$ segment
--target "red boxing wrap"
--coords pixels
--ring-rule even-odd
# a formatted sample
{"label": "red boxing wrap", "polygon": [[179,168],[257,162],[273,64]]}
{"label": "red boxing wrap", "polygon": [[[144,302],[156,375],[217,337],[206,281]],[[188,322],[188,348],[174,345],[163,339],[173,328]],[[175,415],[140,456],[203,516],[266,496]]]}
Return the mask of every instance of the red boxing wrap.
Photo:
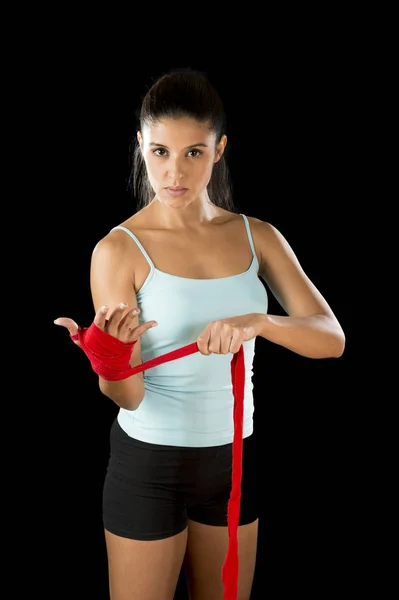
{"label": "red boxing wrap", "polygon": [[79,328],[77,335],[82,349],[88,357],[95,372],[104,379],[110,381],[117,381],[125,379],[130,376],[129,371],[131,368],[129,363],[135,342],[126,343],[121,341],[102,330],[93,322],[89,328]]}
{"label": "red boxing wrap", "polygon": [[[242,449],[245,372],[244,351],[242,345],[238,352],[234,354],[231,363],[232,388],[234,399],[234,434],[232,452],[232,487],[228,507],[228,523],[229,543],[226,557],[222,570],[222,579],[224,586],[224,600],[237,600],[238,588],[238,542],[237,533],[239,524],[242,470]],[[118,381],[166,362],[192,354],[199,351],[196,342],[170,352],[132,368],[129,363],[135,342],[124,343],[100,329],[94,323],[88,328],[79,329],[77,336],[71,336],[72,339],[79,339],[81,347],[88,357],[95,372],[104,379],[111,381]]]}

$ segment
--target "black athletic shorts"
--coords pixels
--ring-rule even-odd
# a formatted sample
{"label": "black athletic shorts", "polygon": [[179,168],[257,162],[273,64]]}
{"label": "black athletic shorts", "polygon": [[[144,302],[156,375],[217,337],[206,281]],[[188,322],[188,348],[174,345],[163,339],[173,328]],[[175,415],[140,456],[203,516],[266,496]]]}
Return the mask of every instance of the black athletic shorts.
{"label": "black athletic shorts", "polygon": [[[227,511],[231,488],[232,458],[232,444],[201,448],[158,445],[135,440],[126,434],[115,419],[110,432],[110,456],[103,491],[103,523],[106,530],[120,536],[140,540],[156,540],[175,535],[186,528],[188,518],[203,524],[221,526],[227,526]],[[243,467],[239,526],[250,523],[258,519],[255,450],[254,439],[251,435],[243,440]]]}

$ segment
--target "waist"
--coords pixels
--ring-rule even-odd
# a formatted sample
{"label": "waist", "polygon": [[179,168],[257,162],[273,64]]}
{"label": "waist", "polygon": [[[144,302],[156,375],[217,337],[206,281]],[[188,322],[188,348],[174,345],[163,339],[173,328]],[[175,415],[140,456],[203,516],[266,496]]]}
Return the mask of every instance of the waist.
{"label": "waist", "polygon": [[[144,399],[136,410],[132,411],[120,408],[118,415],[118,421],[123,430],[131,437],[150,443],[177,446],[202,447],[217,446],[234,442],[234,399],[231,392],[231,388],[221,391],[193,393],[187,393],[187,389],[180,394],[170,393],[164,390],[146,388]],[[253,432],[253,419],[254,407],[252,390],[251,386],[246,386],[244,398],[244,438]]]}

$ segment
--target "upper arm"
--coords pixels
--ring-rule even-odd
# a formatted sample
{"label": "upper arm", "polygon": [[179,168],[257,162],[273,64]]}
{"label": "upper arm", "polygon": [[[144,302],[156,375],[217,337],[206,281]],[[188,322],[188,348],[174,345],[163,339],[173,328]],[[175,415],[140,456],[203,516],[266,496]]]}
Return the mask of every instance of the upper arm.
{"label": "upper arm", "polygon": [[318,314],[322,314],[335,318],[331,309],[322,295],[311,281],[304,271],[291,247],[283,235],[271,224],[258,220],[256,225],[257,233],[257,242],[261,256],[260,275],[267,284],[279,303],[289,316],[304,317]]}
{"label": "upper arm", "polygon": [[[127,311],[137,306],[137,299],[134,284],[134,262],[127,243],[120,233],[112,232],[98,242],[92,253],[90,271],[90,286],[95,312],[103,305],[109,306],[109,313],[122,302],[127,303]],[[142,363],[140,337],[134,346],[130,362],[132,367]],[[139,319],[137,316],[134,321],[135,326],[139,326]]]}

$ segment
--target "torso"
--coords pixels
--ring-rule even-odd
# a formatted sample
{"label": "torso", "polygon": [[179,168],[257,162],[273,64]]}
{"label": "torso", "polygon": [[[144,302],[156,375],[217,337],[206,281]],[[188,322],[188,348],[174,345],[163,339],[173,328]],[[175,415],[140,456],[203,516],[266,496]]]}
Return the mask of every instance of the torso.
{"label": "torso", "polygon": [[[147,211],[143,209],[121,224],[130,230],[140,241],[153,263],[156,269],[175,276],[187,278],[202,279],[212,279],[228,277],[244,273],[250,267],[252,260],[252,253],[243,218],[239,215],[216,207],[216,215],[214,219],[195,232],[160,229],[152,225]],[[137,245],[133,242],[128,245],[134,267],[134,286],[137,294],[150,273],[150,266]],[[259,220],[248,217],[259,264],[261,264],[261,258],[257,250],[256,237],[256,222]]]}

